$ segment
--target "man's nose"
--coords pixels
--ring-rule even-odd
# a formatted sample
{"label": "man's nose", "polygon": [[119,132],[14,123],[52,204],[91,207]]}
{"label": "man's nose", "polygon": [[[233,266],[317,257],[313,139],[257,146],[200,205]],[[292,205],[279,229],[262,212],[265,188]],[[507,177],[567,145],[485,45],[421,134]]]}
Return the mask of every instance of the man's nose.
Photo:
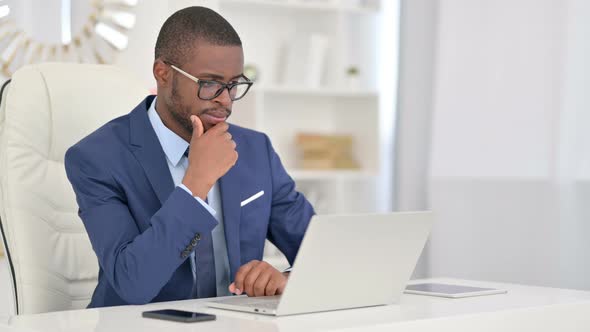
{"label": "man's nose", "polygon": [[228,88],[224,88],[221,94],[214,99],[214,101],[224,106],[230,106],[233,101],[231,100],[230,93]]}

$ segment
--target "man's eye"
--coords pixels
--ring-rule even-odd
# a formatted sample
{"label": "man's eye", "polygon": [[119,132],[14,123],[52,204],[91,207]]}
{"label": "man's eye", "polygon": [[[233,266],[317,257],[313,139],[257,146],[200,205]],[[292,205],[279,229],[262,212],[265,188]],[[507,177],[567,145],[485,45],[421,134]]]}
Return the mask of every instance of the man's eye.
{"label": "man's eye", "polygon": [[206,81],[202,83],[202,86],[205,87],[214,87],[219,86],[219,84],[215,82],[212,82]]}

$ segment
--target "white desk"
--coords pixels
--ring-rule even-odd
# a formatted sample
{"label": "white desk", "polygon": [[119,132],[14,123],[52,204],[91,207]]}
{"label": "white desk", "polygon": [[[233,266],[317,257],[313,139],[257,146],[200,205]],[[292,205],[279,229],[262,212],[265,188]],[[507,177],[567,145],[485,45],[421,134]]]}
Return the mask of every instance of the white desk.
{"label": "white desk", "polygon": [[[428,279],[439,282],[461,282],[469,285],[506,288],[507,294],[458,299],[451,299],[414,295],[403,295],[399,305],[395,305],[281,317],[272,317],[207,308],[203,306],[204,299],[151,304],[143,306],[128,306],[70,311],[13,317],[5,326],[0,325],[0,331],[95,331],[106,332],[129,331],[183,331],[242,331],[271,332],[329,331],[473,331],[560,331],[590,331],[590,292],[496,283],[486,283],[448,279]],[[169,308],[217,314],[217,320],[213,322],[191,323],[181,323],[142,318],[141,311]]]}

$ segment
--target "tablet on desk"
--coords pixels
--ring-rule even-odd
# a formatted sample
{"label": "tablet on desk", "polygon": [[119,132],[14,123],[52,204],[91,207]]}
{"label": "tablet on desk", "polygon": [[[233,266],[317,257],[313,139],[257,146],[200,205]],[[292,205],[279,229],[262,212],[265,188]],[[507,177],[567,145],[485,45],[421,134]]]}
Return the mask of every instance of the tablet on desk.
{"label": "tablet on desk", "polygon": [[501,289],[476,287],[452,284],[432,283],[419,283],[421,284],[408,285],[406,288],[405,293],[412,294],[436,296],[452,298],[458,298],[506,293],[508,291]]}

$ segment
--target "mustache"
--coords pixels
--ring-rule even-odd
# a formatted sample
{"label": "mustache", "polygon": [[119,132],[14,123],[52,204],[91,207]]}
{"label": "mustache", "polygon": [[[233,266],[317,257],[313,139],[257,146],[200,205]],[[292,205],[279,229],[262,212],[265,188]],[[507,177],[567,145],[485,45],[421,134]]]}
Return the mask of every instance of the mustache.
{"label": "mustache", "polygon": [[202,115],[210,113],[217,114],[221,112],[224,112],[226,116],[227,117],[228,117],[232,114],[232,110],[227,108],[222,107],[220,108],[211,108],[202,110],[199,114],[200,115]]}

